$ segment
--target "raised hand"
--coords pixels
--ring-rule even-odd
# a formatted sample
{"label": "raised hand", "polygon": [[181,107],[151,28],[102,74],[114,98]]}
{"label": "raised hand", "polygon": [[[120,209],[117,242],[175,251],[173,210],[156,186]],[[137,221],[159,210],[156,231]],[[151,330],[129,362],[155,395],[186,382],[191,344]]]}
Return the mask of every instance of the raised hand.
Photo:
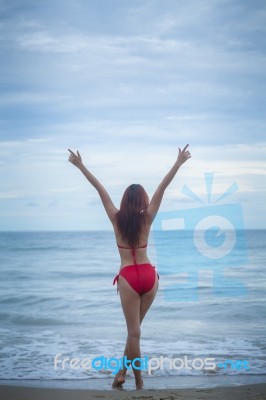
{"label": "raised hand", "polygon": [[82,164],[82,159],[78,151],[77,150],[77,154],[76,154],[72,151],[69,149],[68,150],[70,153],[68,161],[72,163],[74,165],[79,168]]}
{"label": "raised hand", "polygon": [[181,165],[186,162],[190,157],[191,159],[191,155],[190,153],[187,149],[189,145],[188,143],[181,152],[181,150],[179,147],[178,159],[177,157],[177,162]]}

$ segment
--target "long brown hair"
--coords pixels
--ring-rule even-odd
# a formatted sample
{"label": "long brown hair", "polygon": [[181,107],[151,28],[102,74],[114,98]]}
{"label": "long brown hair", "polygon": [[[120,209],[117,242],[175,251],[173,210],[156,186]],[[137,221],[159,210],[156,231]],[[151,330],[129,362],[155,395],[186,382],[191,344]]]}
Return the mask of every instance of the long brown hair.
{"label": "long brown hair", "polygon": [[141,232],[146,222],[146,209],[148,205],[148,198],[147,194],[144,189],[140,184],[131,184],[125,191],[121,201],[120,210],[117,212],[116,217],[117,225],[123,241],[127,243],[131,247],[137,247],[140,245],[139,241]]}

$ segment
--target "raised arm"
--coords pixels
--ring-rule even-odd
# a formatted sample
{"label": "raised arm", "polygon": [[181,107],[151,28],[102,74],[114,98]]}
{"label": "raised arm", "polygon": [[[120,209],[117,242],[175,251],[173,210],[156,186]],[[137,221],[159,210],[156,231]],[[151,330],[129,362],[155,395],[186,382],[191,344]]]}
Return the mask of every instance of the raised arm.
{"label": "raised arm", "polygon": [[187,144],[181,152],[181,149],[179,148],[178,158],[173,166],[163,179],[156,190],[153,196],[147,209],[147,212],[151,219],[151,221],[153,221],[159,209],[164,193],[165,190],[168,186],[175,176],[181,165],[187,161],[191,156],[189,151],[187,149],[189,145]]}
{"label": "raised arm", "polygon": [[68,150],[70,153],[69,158],[69,162],[70,162],[78,168],[84,175],[87,179],[95,188],[98,192],[109,219],[110,219],[112,223],[118,210],[114,205],[108,193],[104,187],[98,180],[85,166],[82,161],[82,159],[78,151],[76,155],[73,151],[72,152],[69,148]]}

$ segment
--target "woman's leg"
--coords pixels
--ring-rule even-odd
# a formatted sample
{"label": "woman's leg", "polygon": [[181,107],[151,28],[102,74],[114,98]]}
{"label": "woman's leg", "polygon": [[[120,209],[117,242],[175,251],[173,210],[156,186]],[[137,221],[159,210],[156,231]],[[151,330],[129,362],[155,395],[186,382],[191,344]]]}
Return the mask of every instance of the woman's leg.
{"label": "woman's leg", "polygon": [[[156,277],[154,287],[148,292],[140,296],[138,295],[140,298],[140,304],[139,319],[140,322],[140,326],[142,322],[156,295],[158,288],[158,284],[159,286],[157,274],[156,272]],[[113,388],[117,388],[121,387],[125,380],[127,369],[125,366],[123,369],[118,372],[115,379],[113,383]],[[124,356],[127,356],[128,359],[130,359],[129,355],[128,338],[127,340],[124,352]],[[125,279],[127,285],[125,285],[127,290],[127,286],[135,293],[136,293],[131,287]],[[124,280],[123,276],[122,279]],[[122,298],[121,301],[122,303]]]}
{"label": "woman's leg", "polygon": [[[115,377],[114,381],[113,382],[112,387],[117,389],[118,388],[122,388],[122,386],[125,381],[126,374],[127,370],[127,369],[124,365],[123,369],[119,370]],[[131,359],[129,358],[128,345],[128,339],[127,339],[124,352],[124,356],[127,356],[127,359]]]}
{"label": "woman's leg", "polygon": [[[119,288],[120,296],[122,307],[126,321],[128,334],[127,340],[128,354],[130,360],[133,360],[137,358],[141,358],[140,349],[140,307],[141,299],[139,294],[134,290],[132,288],[124,277],[120,276],[119,279]],[[141,370],[136,369],[132,366],[135,377],[136,384],[136,388],[142,388]],[[136,362],[135,366],[138,367],[140,366],[140,362]]]}
{"label": "woman's leg", "polygon": [[154,300],[159,286],[159,282],[158,277],[156,272],[155,282],[153,287],[150,291],[145,293],[141,295],[140,314],[140,322],[141,324],[147,312],[151,306]]}

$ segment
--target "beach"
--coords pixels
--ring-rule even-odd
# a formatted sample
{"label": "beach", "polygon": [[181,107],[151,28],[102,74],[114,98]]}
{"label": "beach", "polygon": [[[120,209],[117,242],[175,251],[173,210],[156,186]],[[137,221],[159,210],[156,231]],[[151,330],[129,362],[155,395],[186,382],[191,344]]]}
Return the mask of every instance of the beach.
{"label": "beach", "polygon": [[4,385],[0,386],[0,391],[1,399],[8,400],[94,400],[98,399],[115,400],[164,400],[180,400],[184,399],[205,400],[261,400],[266,399],[266,384],[256,384],[252,385],[244,385],[233,387],[227,387],[183,389],[172,389],[127,391],[125,390],[92,390],[47,388],[6,386]]}
{"label": "beach", "polygon": [[0,399],[7,400],[92,400],[100,399],[113,400],[119,399],[124,400],[176,400],[188,399],[203,400],[213,399],[230,400],[259,400],[266,399],[266,379],[265,375],[250,376],[237,375],[233,376],[217,376],[195,377],[189,376],[179,377],[169,376],[154,378],[143,378],[144,390],[135,390],[134,382],[134,378],[127,378],[122,390],[113,390],[112,385],[113,379],[107,378],[102,379],[72,380],[33,380],[29,381],[21,380],[0,381]]}

